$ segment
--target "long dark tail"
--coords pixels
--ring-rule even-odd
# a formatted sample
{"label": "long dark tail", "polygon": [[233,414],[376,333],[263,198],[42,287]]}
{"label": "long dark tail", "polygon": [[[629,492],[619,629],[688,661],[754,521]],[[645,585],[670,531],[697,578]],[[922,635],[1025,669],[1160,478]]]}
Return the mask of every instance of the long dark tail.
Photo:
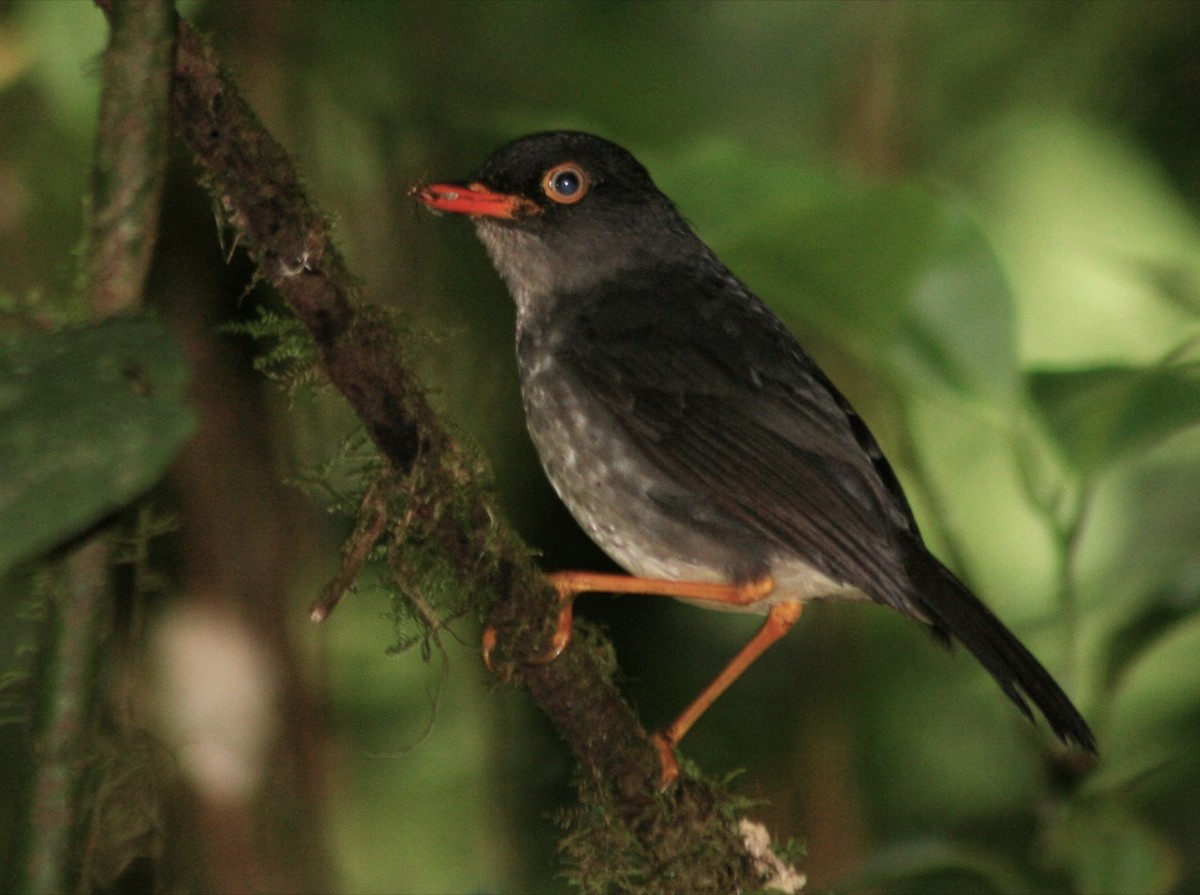
{"label": "long dark tail", "polygon": [[1026,697],[1038,707],[1055,733],[1064,743],[1074,744],[1092,754],[1098,753],[1095,737],[1086,722],[1066,695],[1046,670],[1028,650],[958,578],[920,544],[913,544],[906,565],[915,591],[914,601],[932,622],[935,632],[944,638],[948,635],[961,642],[985,667],[1009,697],[1032,722],[1034,717],[1026,701]]}

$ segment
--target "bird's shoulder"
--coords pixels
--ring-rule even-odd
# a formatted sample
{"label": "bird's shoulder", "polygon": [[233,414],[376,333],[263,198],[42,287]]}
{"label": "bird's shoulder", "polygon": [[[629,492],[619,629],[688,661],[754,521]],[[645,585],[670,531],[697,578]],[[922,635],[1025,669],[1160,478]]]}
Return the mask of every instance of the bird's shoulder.
{"label": "bird's shoulder", "polygon": [[691,264],[632,271],[560,301],[561,342],[568,360],[587,367],[600,366],[627,386],[669,389],[681,393],[745,395],[746,390],[757,391],[804,384],[807,372],[815,365],[778,318],[746,286],[724,268]]}

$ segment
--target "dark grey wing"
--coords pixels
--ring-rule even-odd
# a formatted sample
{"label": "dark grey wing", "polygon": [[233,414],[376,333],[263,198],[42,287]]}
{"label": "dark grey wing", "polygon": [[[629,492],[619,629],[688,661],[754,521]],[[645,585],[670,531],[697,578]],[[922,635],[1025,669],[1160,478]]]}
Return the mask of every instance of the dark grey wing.
{"label": "dark grey wing", "polygon": [[[697,280],[690,271],[678,269],[639,279],[637,290],[589,295],[586,304],[576,307],[572,329],[560,349],[579,381],[601,402],[648,460],[694,495],[697,512],[726,514],[757,531],[783,555],[796,555],[834,579],[856,586],[870,597],[912,615],[924,616],[914,605],[904,563],[905,533],[916,531],[906,500],[867,428],[776,318],[733,278]],[[680,296],[677,301],[663,301],[666,294]]]}
{"label": "dark grey wing", "polygon": [[672,271],[657,279],[641,278],[638,290],[588,296],[562,349],[579,381],[600,401],[648,459],[694,495],[695,506],[679,508],[708,517],[723,513],[758,532],[782,553],[799,556],[834,579],[854,585],[871,598],[928,623],[938,636],[960,640],[982,663],[1027,716],[1026,695],[1043,711],[1059,738],[1095,753],[1097,743],[1087,724],[1051,676],[1008,629],[925,548],[899,483],[867,427],[781,324],[753,297],[732,279],[692,282],[682,301],[663,302],[689,282],[687,271]]}

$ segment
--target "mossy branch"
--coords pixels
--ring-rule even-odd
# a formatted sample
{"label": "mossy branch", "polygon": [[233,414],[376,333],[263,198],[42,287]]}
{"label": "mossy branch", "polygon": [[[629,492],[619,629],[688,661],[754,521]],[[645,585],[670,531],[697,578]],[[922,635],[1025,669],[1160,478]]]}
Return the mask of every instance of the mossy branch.
{"label": "mossy branch", "polygon": [[[357,301],[354,281],[331,238],[329,221],[309,201],[290,158],[259,122],[210,48],[186,22],[179,22],[170,103],[175,124],[236,241],[257,266],[257,276],[271,283],[312,337],[321,371],[350,404],[388,464],[387,477],[412,494],[419,491],[417,509],[434,522],[422,529],[442,558],[442,567],[456,570],[456,585],[476,601],[474,609],[498,628],[509,655],[535,654],[545,641],[554,619],[554,593],[476,478],[473,462],[438,419],[408,366],[389,315]],[[537,666],[512,663],[504,672],[526,687],[576,755],[584,772],[581,796],[603,826],[627,830],[626,866],[610,870],[574,851],[580,868],[597,891],[606,887],[605,875],[646,880],[653,892],[745,891],[764,883],[736,825],[736,804],[718,787],[686,777],[664,794],[657,793],[658,761],[636,717],[613,685],[608,645],[595,638],[582,638],[555,662]],[[96,0],[109,13],[112,0]]]}

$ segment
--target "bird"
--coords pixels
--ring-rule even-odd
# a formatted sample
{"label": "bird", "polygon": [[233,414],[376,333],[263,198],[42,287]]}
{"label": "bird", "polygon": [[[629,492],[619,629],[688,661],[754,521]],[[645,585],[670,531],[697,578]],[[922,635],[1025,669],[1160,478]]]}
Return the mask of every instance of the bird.
{"label": "bird", "polygon": [[[549,482],[587,535],[628,574],[564,570],[548,575],[560,597],[560,615],[552,644],[540,660],[552,660],[569,644],[575,596],[590,591],[668,595],[709,608],[765,614],[763,624],[715,680],[667,727],[653,735],[665,787],[679,774],[674,748],[705,710],[771,645],[791,629],[808,601],[869,601],[891,607],[973,654],[1030,722],[1034,704],[1061,741],[1095,756],[1097,739],[1067,695],[1026,647],[926,545],[900,482],[867,424],[778,317],[712,252],[631,152],[603,138],[579,131],[549,131],[522,137],[495,151],[475,174],[463,180],[416,184],[410,193],[431,210],[467,216],[516,305],[516,357],[527,428]],[[483,650],[488,663],[497,632],[485,629]]]}

